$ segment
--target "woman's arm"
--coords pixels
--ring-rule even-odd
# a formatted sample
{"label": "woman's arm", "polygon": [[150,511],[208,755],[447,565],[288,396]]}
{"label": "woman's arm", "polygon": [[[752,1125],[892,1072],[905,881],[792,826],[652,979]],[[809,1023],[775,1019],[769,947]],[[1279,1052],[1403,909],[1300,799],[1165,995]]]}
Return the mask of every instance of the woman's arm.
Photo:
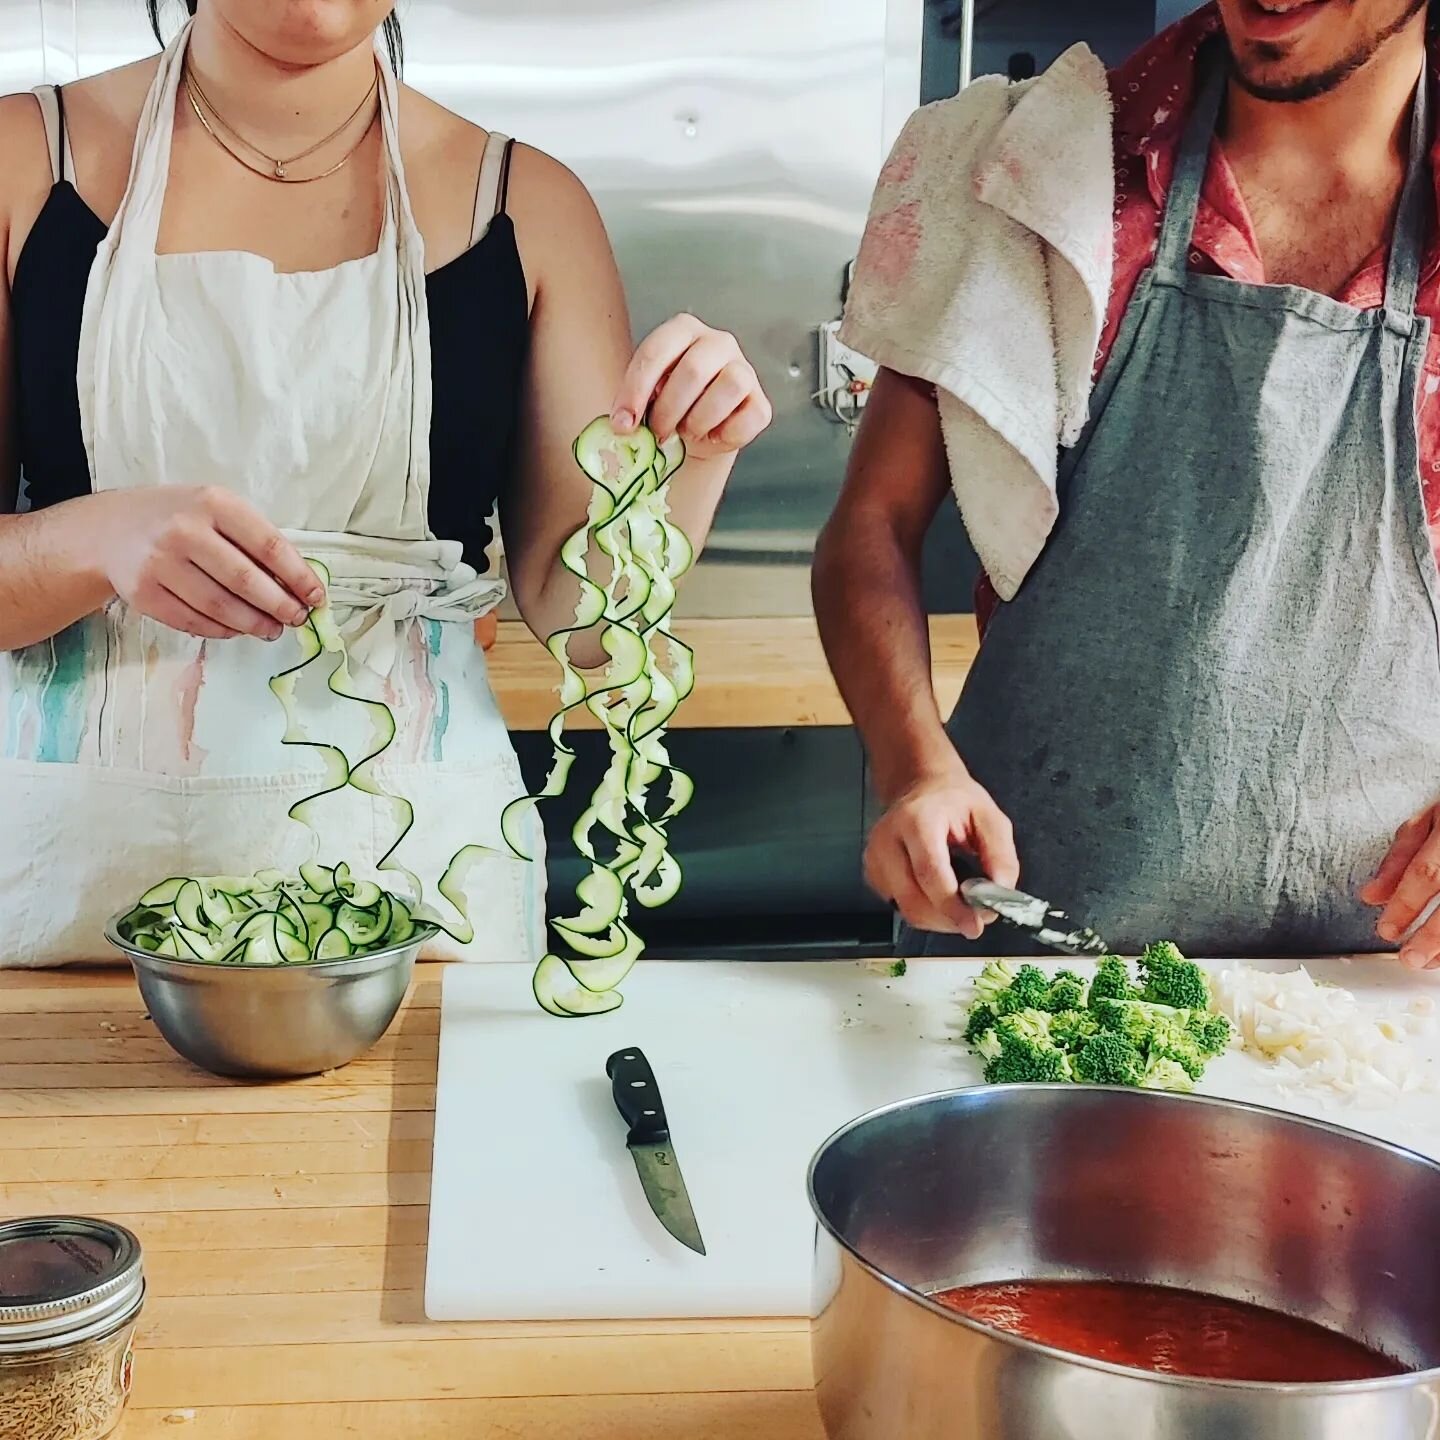
{"label": "woman's arm", "polygon": [[[501,498],[501,518],[510,579],[518,607],[533,633],[542,638],[572,622],[579,587],[558,561],[563,542],[585,523],[591,486],[572,458],[573,439],[595,416],[607,413],[622,432],[645,418],[662,442],[678,432],[687,445],[687,461],[670,489],[671,518],[701,550],[738,450],[755,438],[772,418],[769,404],[734,338],[683,315],[664,324],[634,352],[622,283],[602,220],[583,184],[558,162],[534,150],[516,147],[510,204],[533,296],[530,345],[522,404],[519,463]],[[573,647],[576,663],[602,663],[598,637],[592,645]]]}
{"label": "woman's arm", "polygon": [[0,295],[0,652],[43,641],[110,602],[117,594],[144,613],[172,627],[210,638],[228,638],[242,632],[276,638],[285,624],[299,624],[323,594],[313,573],[281,533],[238,496],[207,488],[167,487],[90,495],[25,515],[16,515],[19,475],[16,351],[11,286],[21,248],[49,193],[51,179],[40,112],[32,96],[0,97]]}
{"label": "woman's arm", "polygon": [[7,157],[0,167],[0,355],[0,650],[9,650],[45,639],[104,604],[113,593],[99,564],[93,539],[77,521],[82,506],[72,502],[39,515],[16,516],[19,481],[18,407],[11,281],[21,246],[50,186],[43,127],[35,101],[29,96],[0,97],[0,155]]}

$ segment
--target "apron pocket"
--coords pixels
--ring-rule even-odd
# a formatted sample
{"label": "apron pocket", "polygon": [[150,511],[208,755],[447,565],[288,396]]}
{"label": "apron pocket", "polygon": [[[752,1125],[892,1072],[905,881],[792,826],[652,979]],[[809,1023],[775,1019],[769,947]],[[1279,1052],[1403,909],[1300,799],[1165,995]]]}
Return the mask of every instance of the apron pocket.
{"label": "apron pocket", "polygon": [[181,852],[184,799],[179,783],[141,774],[72,763],[0,762],[0,810],[12,841],[0,849],[0,967],[31,968],[121,958],[102,938],[106,922],[169,872]]}
{"label": "apron pocket", "polygon": [[[152,885],[173,874],[243,874],[270,867],[291,871],[312,855],[312,838],[286,812],[314,786],[311,776],[171,778],[147,773],[73,764],[0,761],[0,811],[13,842],[0,848],[0,968],[49,966],[121,959],[102,938],[106,923]],[[499,822],[504,805],[525,792],[517,763],[508,753],[482,765],[409,764],[386,767],[384,784],[413,803],[417,822],[395,858],[421,877],[428,901],[441,907],[436,886],[452,856],[466,844],[479,843],[496,851],[471,866],[467,891],[477,937],[464,947],[442,934],[426,951],[427,958],[536,962],[544,951],[545,879],[543,834],[535,821],[535,861],[513,859],[501,840]],[[396,836],[396,817],[390,804],[349,788],[325,799],[318,808],[322,862],[348,861],[359,875],[370,874]]]}
{"label": "apron pocket", "polygon": [[[313,775],[189,778],[183,782],[186,798],[182,852],[188,874],[251,874],[267,867],[291,873],[315,854],[315,841],[305,826],[289,818],[288,810],[298,801],[315,793],[322,783]],[[357,873],[365,874],[373,865],[371,798],[350,788],[322,798],[314,813],[320,836],[319,859],[327,865],[346,860]]]}

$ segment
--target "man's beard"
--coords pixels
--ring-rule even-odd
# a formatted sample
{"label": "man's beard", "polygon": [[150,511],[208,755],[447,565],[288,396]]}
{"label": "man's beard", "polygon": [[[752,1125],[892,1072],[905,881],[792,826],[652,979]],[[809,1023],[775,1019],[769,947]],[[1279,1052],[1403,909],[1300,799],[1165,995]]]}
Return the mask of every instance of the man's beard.
{"label": "man's beard", "polygon": [[[1402,15],[1383,30],[1361,42],[1351,53],[1322,71],[1269,85],[1248,73],[1246,64],[1231,49],[1236,81],[1252,96],[1265,101],[1296,103],[1311,100],[1332,92],[1371,61],[1382,47],[1408,26],[1419,12],[1426,8],[1430,0],[1410,0]],[[1285,47],[1264,42],[1258,42],[1248,48],[1247,57],[1252,66],[1258,61],[1260,65],[1282,63],[1286,54]]]}

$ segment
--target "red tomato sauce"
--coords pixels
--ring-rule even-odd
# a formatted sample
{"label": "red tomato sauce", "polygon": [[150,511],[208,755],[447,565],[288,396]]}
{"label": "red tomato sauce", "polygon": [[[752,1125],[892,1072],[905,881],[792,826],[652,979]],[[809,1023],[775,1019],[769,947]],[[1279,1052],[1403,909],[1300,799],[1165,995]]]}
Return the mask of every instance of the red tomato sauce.
{"label": "red tomato sauce", "polygon": [[1362,1380],[1407,1373],[1407,1368],[1336,1331],[1257,1306],[1174,1288],[1106,1281],[1013,1281],[967,1286],[935,1293],[931,1298],[982,1323],[1054,1348],[1121,1365],[1187,1377],[1280,1383],[1308,1383]]}

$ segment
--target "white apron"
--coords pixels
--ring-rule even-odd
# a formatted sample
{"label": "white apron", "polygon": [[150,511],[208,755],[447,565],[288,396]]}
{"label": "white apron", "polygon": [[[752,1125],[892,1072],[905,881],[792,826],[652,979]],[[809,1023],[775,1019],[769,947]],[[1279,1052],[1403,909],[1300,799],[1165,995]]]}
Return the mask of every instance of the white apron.
{"label": "white apron", "polygon": [[[538,823],[532,827],[533,864],[509,858],[499,832],[500,811],[525,788],[472,625],[502,599],[503,584],[463,563],[459,543],[435,539],[428,526],[431,367],[422,242],[408,202],[397,128],[396,79],[379,57],[386,191],[384,220],[377,252],[321,272],[278,274],[268,260],[244,252],[156,255],[188,26],[165,51],[140,120],[128,188],[90,274],[82,322],[78,376],[82,427],[95,491],[158,485],[222,485],[247,499],[332,572],[331,601],[351,647],[358,687],[392,707],[398,734],[377,770],[383,785],[413,802],[416,825],[394,858],[423,879],[428,900],[452,853],[473,841],[496,851],[469,872],[476,940],[462,948],[443,936],[428,954],[536,961],[544,951],[544,854]],[[39,966],[101,956],[103,922],[164,876],[292,868],[311,854],[312,838],[286,811],[316,785],[320,765],[308,751],[281,745],[286,723],[267,681],[300,659],[295,639],[207,641],[168,629],[118,602],[42,643],[0,658],[0,965]],[[350,788],[317,807],[321,859],[369,873],[397,834],[393,807]],[[302,718],[312,734],[360,755],[370,727],[362,709],[331,697],[321,684],[300,686]]]}

